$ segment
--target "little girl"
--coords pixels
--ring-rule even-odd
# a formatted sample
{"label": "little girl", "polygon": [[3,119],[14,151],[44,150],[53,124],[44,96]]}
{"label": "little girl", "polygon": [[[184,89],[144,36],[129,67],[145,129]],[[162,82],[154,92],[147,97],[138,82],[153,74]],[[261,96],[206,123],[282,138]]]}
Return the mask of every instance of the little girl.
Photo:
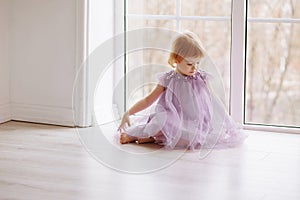
{"label": "little girl", "polygon": [[[135,104],[124,114],[119,128],[120,132],[120,144],[135,142],[139,144],[153,142],[164,145],[167,148],[186,148],[190,149],[231,147],[236,146],[242,143],[245,137],[243,133],[234,121],[232,120],[216,97],[213,96],[208,87],[207,82],[210,75],[201,70],[197,70],[200,61],[204,56],[204,50],[201,46],[200,41],[194,33],[186,32],[178,36],[173,42],[171,51],[168,62],[174,69],[159,76],[159,82],[154,90],[147,96]],[[130,126],[129,116],[145,109],[154,103],[157,99],[158,101],[155,107],[155,112],[149,115],[145,123],[134,126]],[[128,123],[128,127],[124,126]]]}

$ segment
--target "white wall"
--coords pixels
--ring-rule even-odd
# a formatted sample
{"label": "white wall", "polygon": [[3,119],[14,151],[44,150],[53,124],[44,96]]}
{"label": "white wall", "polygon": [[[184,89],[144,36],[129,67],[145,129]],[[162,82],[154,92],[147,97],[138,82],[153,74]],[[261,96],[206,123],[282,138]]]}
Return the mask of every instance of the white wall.
{"label": "white wall", "polygon": [[10,0],[0,0],[0,34],[1,32],[0,41],[0,93],[0,123],[3,122],[10,120],[10,103],[9,105],[10,99],[10,77],[9,56],[9,37],[10,33],[9,28],[9,18],[10,4]]}
{"label": "white wall", "polygon": [[[83,16],[84,0],[0,0],[0,28],[1,32],[0,41],[0,85],[1,89],[0,102],[0,123],[10,119],[73,126],[74,125],[73,115],[72,94],[75,77],[83,58],[81,54],[84,50],[83,25],[84,21]],[[109,1],[104,4],[103,1],[95,0],[90,0],[90,30],[88,35],[90,39],[88,43],[88,51],[91,52],[100,44],[113,36],[113,1]],[[94,82],[98,80],[86,80],[89,82]],[[113,85],[110,79],[108,84]],[[82,97],[79,94],[79,98],[84,98],[84,93]],[[104,98],[103,95],[98,98]]]}
{"label": "white wall", "polygon": [[11,4],[11,78],[11,109],[12,119],[64,125],[74,125],[72,109],[72,97],[73,83],[75,75],[76,47],[76,0],[53,0],[49,1],[33,0],[10,0]]}

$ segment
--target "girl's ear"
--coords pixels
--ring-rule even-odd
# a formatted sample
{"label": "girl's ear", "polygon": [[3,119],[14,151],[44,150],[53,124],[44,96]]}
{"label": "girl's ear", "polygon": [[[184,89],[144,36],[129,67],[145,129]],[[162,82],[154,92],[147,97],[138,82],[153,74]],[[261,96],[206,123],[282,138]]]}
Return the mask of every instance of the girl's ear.
{"label": "girl's ear", "polygon": [[176,55],[174,59],[174,62],[178,64],[179,63],[181,63],[184,58],[182,56],[178,55]]}

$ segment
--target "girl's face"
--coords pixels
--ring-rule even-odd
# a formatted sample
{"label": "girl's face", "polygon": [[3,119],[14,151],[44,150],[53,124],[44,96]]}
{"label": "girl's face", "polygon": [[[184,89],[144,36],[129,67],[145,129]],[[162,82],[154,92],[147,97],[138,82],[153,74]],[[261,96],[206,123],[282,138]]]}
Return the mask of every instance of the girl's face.
{"label": "girl's face", "polygon": [[188,57],[184,59],[179,63],[177,63],[176,70],[178,72],[183,75],[187,76],[191,76],[195,74],[200,63],[200,58],[190,57]]}

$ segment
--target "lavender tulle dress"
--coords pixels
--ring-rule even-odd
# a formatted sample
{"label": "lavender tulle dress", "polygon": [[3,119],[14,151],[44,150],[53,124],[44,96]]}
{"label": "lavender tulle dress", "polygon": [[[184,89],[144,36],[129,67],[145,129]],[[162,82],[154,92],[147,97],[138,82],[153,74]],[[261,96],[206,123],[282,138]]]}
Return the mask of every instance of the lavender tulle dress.
{"label": "lavender tulle dress", "polygon": [[147,116],[146,120],[141,120],[137,125],[125,128],[125,132],[129,135],[142,138],[153,137],[162,145],[169,149],[178,148],[186,148],[192,150],[203,148],[221,148],[234,147],[240,145],[246,137],[239,125],[232,120],[225,110],[222,103],[210,91],[207,85],[207,82],[211,75],[203,71],[198,71],[192,76],[184,76],[172,70],[168,72],[163,73],[158,76],[159,84],[166,88],[165,89],[154,108],[155,112]]}

